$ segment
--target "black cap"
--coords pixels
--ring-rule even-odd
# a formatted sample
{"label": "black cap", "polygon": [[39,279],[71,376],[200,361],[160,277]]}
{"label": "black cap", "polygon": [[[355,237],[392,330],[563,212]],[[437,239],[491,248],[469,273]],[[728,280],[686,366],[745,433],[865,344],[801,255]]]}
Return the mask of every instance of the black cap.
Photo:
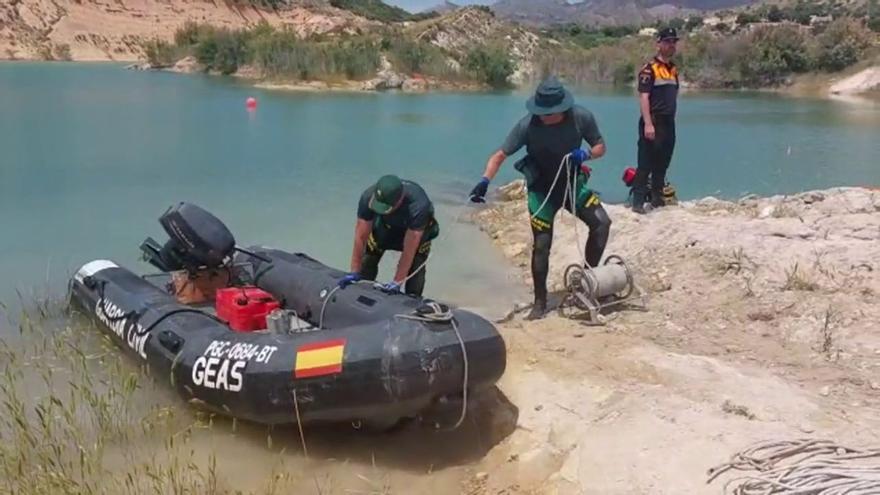
{"label": "black cap", "polygon": [[679,40],[676,29],[669,27],[660,30],[657,35],[657,40],[660,41]]}
{"label": "black cap", "polygon": [[380,178],[376,185],[374,193],[368,206],[376,213],[383,215],[394,209],[403,194],[403,186],[402,182],[397,176],[391,175],[387,175]]}

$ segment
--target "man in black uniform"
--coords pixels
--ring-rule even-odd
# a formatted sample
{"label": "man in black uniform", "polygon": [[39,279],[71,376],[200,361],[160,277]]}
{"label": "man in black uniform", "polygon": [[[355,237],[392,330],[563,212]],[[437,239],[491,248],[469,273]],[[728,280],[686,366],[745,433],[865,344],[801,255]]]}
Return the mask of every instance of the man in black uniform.
{"label": "man in black uniform", "polygon": [[383,285],[383,289],[388,292],[400,292],[405,280],[405,293],[421,296],[425,285],[426,262],[430,254],[431,241],[439,235],[439,225],[434,217],[434,207],[424,190],[414,182],[402,180],[392,175],[385,175],[375,184],[364,191],[359,201],[351,262],[351,272],[338,282],[341,288],[362,279],[375,281],[381,259],[386,249],[402,252],[393,281]]}
{"label": "man in black uniform", "polygon": [[[547,280],[554,219],[559,209],[563,207],[574,214],[590,228],[585,250],[586,263],[593,267],[599,264],[608,239],[611,222],[598,197],[587,185],[590,170],[582,163],[591,158],[599,158],[605,154],[606,148],[592,113],[575,103],[573,97],[555,77],[550,77],[538,87],[535,94],[526,104],[529,113],[514,126],[501,148],[489,158],[484,175],[471,192],[471,201],[483,203],[491,179],[495,177],[505,159],[525,146],[528,154],[514,166],[526,176],[533,242],[531,267],[534,285],[535,303],[527,319],[540,319],[547,311]],[[573,199],[566,196],[567,185],[575,182],[577,186]],[[569,157],[567,170],[562,169],[565,157]],[[585,139],[590,148],[579,148]]]}
{"label": "man in black uniform", "polygon": [[679,38],[675,29],[665,28],[658,32],[657,53],[654,59],[643,67],[638,76],[638,89],[640,101],[641,117],[639,123],[638,166],[633,185],[632,198],[632,210],[638,213],[645,213],[644,205],[649,194],[648,183],[650,177],[650,199],[652,207],[661,207],[665,205],[663,190],[666,184],[666,173],[671,161],[675,145],[675,118],[679,85],[678,68],[670,61],[676,52],[676,45]]}

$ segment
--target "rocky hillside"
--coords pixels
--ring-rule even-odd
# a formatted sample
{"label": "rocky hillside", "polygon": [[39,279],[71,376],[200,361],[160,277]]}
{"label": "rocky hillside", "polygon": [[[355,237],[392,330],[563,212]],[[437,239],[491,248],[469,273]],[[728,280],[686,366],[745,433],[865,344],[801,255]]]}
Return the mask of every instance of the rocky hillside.
{"label": "rocky hillside", "polygon": [[571,4],[565,0],[500,0],[491,7],[502,18],[519,22],[524,24],[541,26],[548,25],[573,23],[588,24],[639,24],[653,20],[687,15],[703,11],[740,6],[756,3],[755,0],[591,0]]}
{"label": "rocky hillside", "polygon": [[233,28],[242,28],[266,21],[275,26],[285,26],[302,34],[342,31],[355,31],[373,23],[348,11],[334,8],[325,0],[290,0],[290,7],[282,10],[270,11],[230,2],[214,2],[202,0],[6,0],[0,3],[0,59],[121,60],[136,60],[142,57],[141,42],[156,38],[170,41],[177,29],[188,21]]}
{"label": "rocky hillside", "polygon": [[413,25],[409,30],[418,40],[428,42],[447,52],[460,54],[475,46],[497,45],[506,48],[517,67],[511,79],[515,83],[523,82],[534,70],[534,57],[542,42],[540,37],[528,29],[500,20],[484,9],[476,7],[463,7],[440,18]]}

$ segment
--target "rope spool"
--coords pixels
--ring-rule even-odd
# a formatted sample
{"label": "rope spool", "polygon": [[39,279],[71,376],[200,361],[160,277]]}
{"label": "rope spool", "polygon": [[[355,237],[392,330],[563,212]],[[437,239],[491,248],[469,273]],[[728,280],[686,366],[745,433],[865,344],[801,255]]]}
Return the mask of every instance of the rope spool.
{"label": "rope spool", "polygon": [[572,307],[588,312],[590,323],[601,323],[599,313],[602,308],[623,304],[637,298],[641,299],[642,295],[636,286],[632,274],[624,261],[619,255],[608,256],[603,265],[591,268],[576,264],[571,265],[566,268],[564,277],[565,285],[568,295],[560,308]]}

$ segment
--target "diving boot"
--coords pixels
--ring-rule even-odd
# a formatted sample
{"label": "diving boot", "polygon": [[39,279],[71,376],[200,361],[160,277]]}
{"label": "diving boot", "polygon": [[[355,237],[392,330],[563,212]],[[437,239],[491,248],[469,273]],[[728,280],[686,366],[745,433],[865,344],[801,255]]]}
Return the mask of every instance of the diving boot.
{"label": "diving boot", "polygon": [[541,299],[535,301],[531,310],[525,318],[525,320],[531,321],[543,319],[547,312],[547,305],[545,300],[539,300]]}
{"label": "diving boot", "polygon": [[632,211],[638,214],[645,214],[646,212],[644,206],[646,198],[644,193],[638,193],[634,192],[632,196]]}
{"label": "diving boot", "polygon": [[652,192],[651,197],[650,203],[653,208],[661,208],[667,206],[663,195],[659,192]]}

